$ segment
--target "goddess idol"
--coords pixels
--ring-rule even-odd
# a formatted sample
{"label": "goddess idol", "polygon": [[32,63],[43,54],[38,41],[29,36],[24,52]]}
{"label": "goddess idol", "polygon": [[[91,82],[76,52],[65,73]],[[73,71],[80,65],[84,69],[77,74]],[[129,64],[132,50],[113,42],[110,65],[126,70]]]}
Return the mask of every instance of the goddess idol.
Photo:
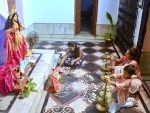
{"label": "goddess idol", "polygon": [[4,29],[5,39],[4,44],[5,52],[5,56],[6,56],[4,64],[0,66],[0,93],[2,93],[4,95],[10,92],[14,89],[15,85],[17,82],[17,72],[15,71],[16,67],[20,67],[20,64],[22,60],[26,57],[27,53],[27,43],[25,37],[21,34],[20,30],[25,28],[26,27],[22,26],[18,19],[18,16],[16,10],[16,6],[14,6],[11,12],[6,21]]}

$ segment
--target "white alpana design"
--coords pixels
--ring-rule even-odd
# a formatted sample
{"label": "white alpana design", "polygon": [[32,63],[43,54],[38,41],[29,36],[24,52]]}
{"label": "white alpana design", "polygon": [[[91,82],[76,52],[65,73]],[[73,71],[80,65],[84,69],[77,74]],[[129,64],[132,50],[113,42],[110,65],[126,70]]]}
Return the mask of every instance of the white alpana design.
{"label": "white alpana design", "polygon": [[72,91],[69,85],[67,85],[71,83],[69,82],[65,82],[67,83],[62,84],[60,89],[59,92],[58,92],[55,94],[53,95],[60,97],[65,97],[71,94],[72,92]]}
{"label": "white alpana design", "polygon": [[83,77],[82,78],[87,86],[88,86],[85,91],[82,98],[83,100],[87,100],[92,103],[94,100],[95,102],[96,95],[95,91],[96,92],[98,88],[96,85],[96,84],[93,83],[94,79],[91,75],[87,75]]}
{"label": "white alpana design", "polygon": [[81,69],[77,69],[74,71],[73,72],[75,75],[75,77],[81,77],[86,74],[87,74],[87,72]]}
{"label": "white alpana design", "polygon": [[73,113],[73,109],[67,106],[54,106],[56,107],[48,108],[44,108],[43,113]]}
{"label": "white alpana design", "polygon": [[81,92],[85,90],[88,86],[84,83],[81,81],[76,81],[78,82],[74,82],[71,84],[71,88],[72,86],[76,91]]}

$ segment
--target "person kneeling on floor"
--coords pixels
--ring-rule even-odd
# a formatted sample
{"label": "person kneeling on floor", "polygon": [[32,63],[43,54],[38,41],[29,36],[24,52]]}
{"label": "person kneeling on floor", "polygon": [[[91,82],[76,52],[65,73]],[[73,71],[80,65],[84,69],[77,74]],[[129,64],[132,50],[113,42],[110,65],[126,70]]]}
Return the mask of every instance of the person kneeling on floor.
{"label": "person kneeling on floor", "polygon": [[117,79],[117,82],[109,80],[108,82],[107,80],[107,83],[112,85],[116,86],[118,93],[117,91],[118,95],[117,93],[118,104],[117,109],[118,111],[120,107],[130,107],[137,106],[137,101],[133,98],[129,97],[130,91],[129,93],[129,88],[130,90],[132,80],[131,79],[132,75],[136,74],[135,73],[135,66],[130,64],[130,65],[125,66],[123,72],[124,73],[110,75],[111,78],[113,78]]}
{"label": "person kneeling on floor", "polygon": [[69,41],[67,45],[68,47],[68,48],[65,55],[63,56],[60,62],[59,66],[62,66],[63,64],[72,66],[79,67],[77,68],[83,67],[83,62],[85,58],[85,57],[82,50],[81,46],[76,44],[75,42],[70,41],[70,43]]}

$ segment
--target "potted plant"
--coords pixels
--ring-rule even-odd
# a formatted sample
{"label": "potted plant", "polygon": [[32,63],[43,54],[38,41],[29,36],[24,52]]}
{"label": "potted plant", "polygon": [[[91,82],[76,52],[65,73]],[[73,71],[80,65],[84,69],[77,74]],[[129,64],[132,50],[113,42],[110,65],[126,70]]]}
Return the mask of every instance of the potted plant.
{"label": "potted plant", "polygon": [[108,12],[106,12],[106,16],[109,21],[111,26],[108,30],[108,32],[104,33],[103,37],[104,37],[106,42],[112,42],[113,40],[114,33],[115,25],[114,25],[112,17],[110,13]]}

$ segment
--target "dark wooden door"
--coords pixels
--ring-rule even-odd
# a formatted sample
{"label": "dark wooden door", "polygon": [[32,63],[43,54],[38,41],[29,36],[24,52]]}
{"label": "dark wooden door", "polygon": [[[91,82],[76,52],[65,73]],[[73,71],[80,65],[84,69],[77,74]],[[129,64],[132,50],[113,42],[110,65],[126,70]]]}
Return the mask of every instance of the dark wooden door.
{"label": "dark wooden door", "polygon": [[92,34],[95,35],[96,35],[96,28],[97,18],[97,14],[98,4],[98,0],[93,0],[93,6],[92,11],[93,9],[92,14]]}
{"label": "dark wooden door", "polygon": [[75,32],[76,34],[80,33],[81,29],[81,0],[74,0],[76,1],[75,6]]}

